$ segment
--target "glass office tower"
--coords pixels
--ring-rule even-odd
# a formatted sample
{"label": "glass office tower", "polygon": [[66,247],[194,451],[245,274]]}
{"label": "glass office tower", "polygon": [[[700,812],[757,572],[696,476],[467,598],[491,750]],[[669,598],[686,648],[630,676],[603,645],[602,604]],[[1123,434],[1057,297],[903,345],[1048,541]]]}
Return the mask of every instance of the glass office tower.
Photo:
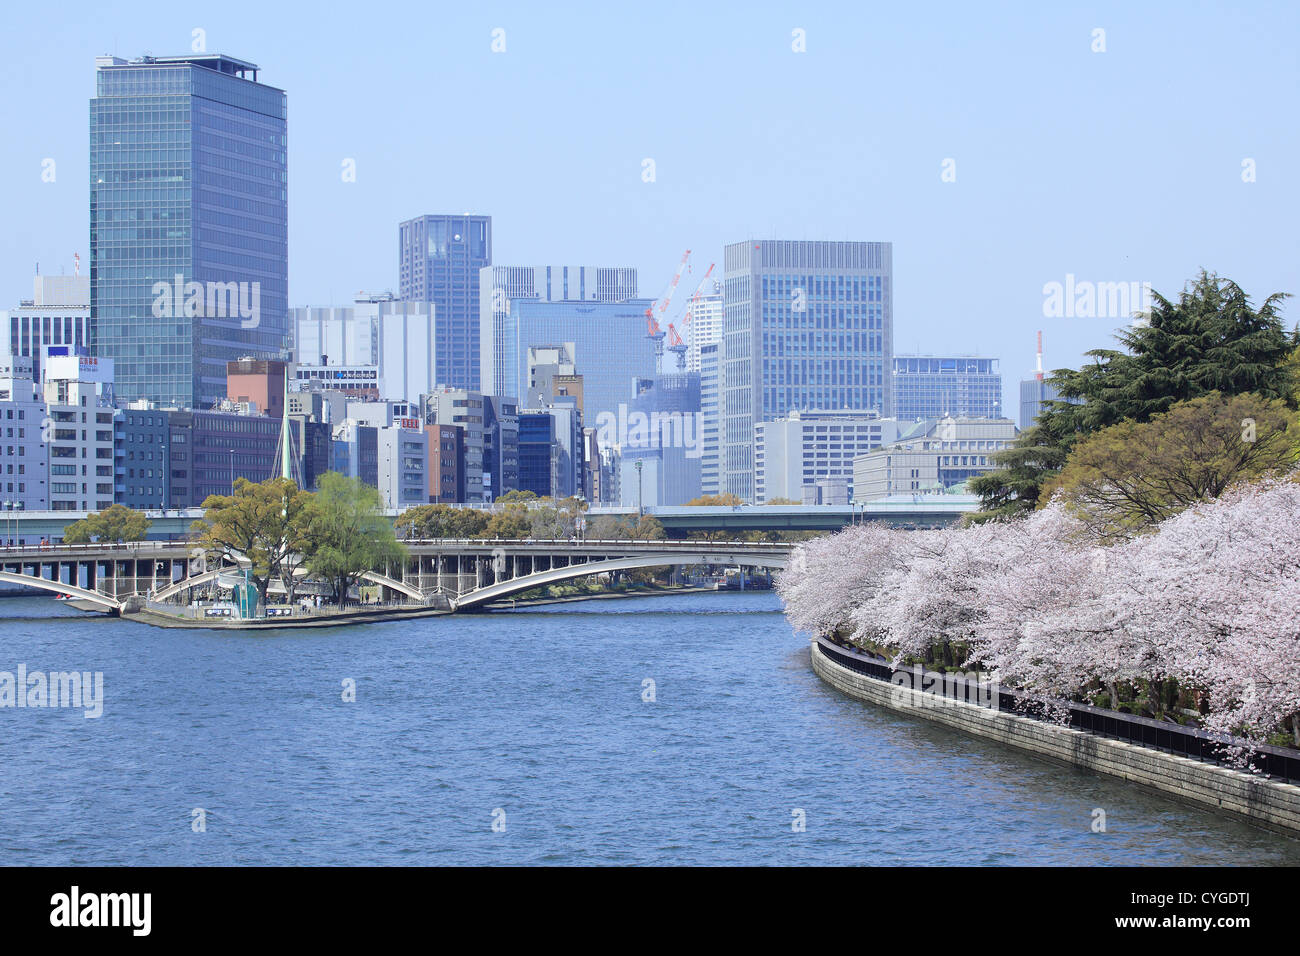
{"label": "glass office tower", "polygon": [[480,271],[491,263],[491,218],[487,216],[424,215],[399,224],[399,290],[401,299],[430,302],[435,306],[435,377],[437,385],[480,391]]}
{"label": "glass office tower", "polygon": [[144,57],[130,62],[111,56],[96,58],[97,95],[90,101],[90,201],[91,351],[115,360],[118,398],[204,408],[225,394],[226,362],[245,356],[278,357],[287,344],[287,235],[286,94],[257,81],[258,66],[219,53],[172,57]]}
{"label": "glass office tower", "polygon": [[1001,417],[1003,384],[998,359],[974,356],[944,356],[894,355],[893,362],[894,416],[900,420],[937,419],[947,416],[955,418],[992,419]]}
{"label": "glass office tower", "polygon": [[723,390],[720,429],[722,491],[753,501],[755,424],[811,409],[874,411],[886,417],[892,414],[890,362],[892,351],[892,243],[882,242],[792,241],[750,241],[728,245],[724,251]]}

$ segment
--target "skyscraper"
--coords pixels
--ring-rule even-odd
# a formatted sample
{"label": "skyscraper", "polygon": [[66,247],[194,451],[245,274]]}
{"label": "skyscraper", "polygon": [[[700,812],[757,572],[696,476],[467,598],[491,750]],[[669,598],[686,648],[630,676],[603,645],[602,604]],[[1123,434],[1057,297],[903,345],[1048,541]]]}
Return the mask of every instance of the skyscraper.
{"label": "skyscraper", "polygon": [[716,281],[711,283],[710,291],[692,299],[689,309],[689,323],[686,336],[688,348],[686,370],[694,372],[701,372],[701,351],[704,347],[721,341],[723,327],[724,305],[720,282]]}
{"label": "skyscraper", "polygon": [[480,270],[491,264],[491,216],[424,215],[399,224],[399,292],[402,299],[434,303],[435,329],[435,384],[478,391],[480,387]]}
{"label": "skyscraper", "polygon": [[90,305],[92,352],[115,361],[117,397],[205,408],[225,394],[226,363],[244,356],[278,357],[287,344],[287,233],[286,94],[257,81],[258,66],[223,54],[197,54],[169,57],[143,57],[130,62],[110,55],[96,58],[97,95],[90,101]]}
{"label": "skyscraper", "polygon": [[749,241],[727,245],[724,254],[724,309],[720,471],[722,491],[753,501],[754,440],[755,424],[785,416],[791,411],[812,409],[874,411],[885,417],[892,414],[890,363],[892,352],[892,244],[887,242]]}

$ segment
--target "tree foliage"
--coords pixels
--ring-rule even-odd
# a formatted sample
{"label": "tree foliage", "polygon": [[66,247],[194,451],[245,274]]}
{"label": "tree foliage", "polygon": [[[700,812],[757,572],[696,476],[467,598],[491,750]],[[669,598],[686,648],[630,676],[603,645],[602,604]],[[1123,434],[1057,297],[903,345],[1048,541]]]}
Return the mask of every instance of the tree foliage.
{"label": "tree foliage", "polygon": [[279,578],[285,586],[287,599],[292,602],[295,588],[295,572],[302,562],[305,508],[312,495],[298,488],[292,480],[278,477],[257,484],[238,477],[231,495],[211,495],[204,502],[205,516],[192,524],[192,531],[198,535],[198,542],[208,553],[232,563],[250,565],[250,579],[257,589],[260,601],[265,604],[271,580]]}
{"label": "tree foliage", "polygon": [[63,534],[64,542],[72,544],[88,543],[94,541],[105,543],[120,543],[144,540],[152,523],[143,513],[118,504],[114,504],[105,510],[88,516],[65,527]]}
{"label": "tree foliage", "polygon": [[538,539],[563,539],[573,537],[577,532],[577,522],[587,508],[586,502],[574,496],[557,501],[549,497],[539,497],[530,492],[512,492],[497,499],[501,509],[492,515],[484,529],[483,536],[491,538]]}
{"label": "tree foliage", "polygon": [[303,541],[307,567],[314,573],[330,582],[337,604],[344,603],[352,586],[368,571],[382,570],[389,561],[403,560],[405,552],[396,539],[393,526],[383,513],[380,492],[356,479],[332,472],[323,475],[309,500],[304,514]]}
{"label": "tree foliage", "polygon": [[1204,271],[1180,293],[1176,302],[1154,292],[1151,315],[1115,335],[1122,349],[1096,349],[1087,353],[1090,360],[1078,369],[1056,369],[1047,380],[1062,397],[1046,403],[1033,428],[1026,429],[1013,447],[993,454],[996,470],[971,480],[969,487],[981,497],[984,516],[1027,512],[1039,506],[1043,484],[1059,471],[1076,442],[1097,431],[1127,421],[1142,423],[1180,403],[1218,392],[1226,396],[1253,393],[1267,400],[1278,399],[1296,408],[1296,379],[1292,357],[1297,345],[1296,336],[1285,331],[1278,310],[1286,294],[1274,293],[1255,309],[1244,291],[1232,281]]}
{"label": "tree foliage", "polygon": [[490,515],[480,509],[455,507],[444,504],[432,504],[411,508],[402,514],[395,525],[398,536],[425,539],[451,538],[456,539],[472,538],[482,536],[489,523]]}
{"label": "tree foliage", "polygon": [[1059,492],[1067,506],[1098,537],[1129,537],[1198,502],[1218,497],[1235,483],[1290,469],[1300,455],[1300,423],[1280,399],[1266,401],[1248,393],[1227,398],[1214,391],[1206,396],[1180,403],[1142,423],[1123,421],[1096,432],[1076,444],[1063,470],[1044,485],[1043,498]]}
{"label": "tree foliage", "polygon": [[744,501],[736,495],[731,493],[723,493],[715,495],[702,495],[686,502],[686,506],[716,507],[725,506],[731,507],[743,505]]}
{"label": "tree foliage", "polygon": [[629,516],[602,515],[590,520],[587,530],[587,538],[606,540],[662,540],[666,538],[666,533],[660,521],[652,516],[646,515],[636,518]]}

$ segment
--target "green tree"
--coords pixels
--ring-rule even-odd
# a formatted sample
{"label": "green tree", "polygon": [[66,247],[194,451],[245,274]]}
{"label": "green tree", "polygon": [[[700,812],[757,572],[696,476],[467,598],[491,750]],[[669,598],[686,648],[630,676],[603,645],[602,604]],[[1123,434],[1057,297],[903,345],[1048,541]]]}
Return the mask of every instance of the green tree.
{"label": "green tree", "polygon": [[341,605],[346,601],[349,590],[365,572],[380,570],[389,562],[403,560],[405,552],[396,539],[393,526],[383,514],[380,492],[358,480],[330,471],[322,477],[306,509],[303,538],[306,563],[311,572],[329,581],[337,604]]}
{"label": "green tree", "polygon": [[587,534],[588,539],[619,540],[666,540],[666,533],[661,522],[655,517],[648,515],[639,516],[601,515],[591,520]]}
{"label": "green tree", "polygon": [[514,489],[498,497],[494,503],[499,504],[526,503],[540,500],[537,494],[529,490]]}
{"label": "green tree", "polygon": [[277,477],[257,484],[238,477],[231,495],[211,495],[202,503],[206,515],[192,524],[191,529],[198,537],[198,544],[210,553],[234,564],[250,564],[250,577],[258,592],[260,602],[265,605],[271,580],[278,578],[284,586],[287,600],[292,604],[296,587],[296,573],[301,566],[305,509],[312,496],[289,479]]}
{"label": "green tree", "polygon": [[632,528],[632,538],[639,540],[666,540],[666,534],[662,524],[658,519],[650,515],[642,515]]}
{"label": "green tree", "polygon": [[483,537],[497,539],[521,539],[532,537],[533,520],[528,506],[520,502],[506,504],[491,516],[483,532]]}
{"label": "green tree", "polygon": [[723,506],[736,506],[743,505],[744,501],[733,493],[724,493],[717,495],[703,495],[686,502],[686,506],[716,507]]}
{"label": "green tree", "polygon": [[1127,538],[1198,502],[1215,498],[1236,483],[1290,470],[1300,456],[1300,420],[1280,399],[1267,400],[1248,394],[1225,397],[1213,391],[1206,396],[1176,404],[1144,423],[1123,421],[1093,434],[1076,444],[1063,470],[1043,486],[1044,500],[1059,491],[1070,508],[1083,518],[1095,535],[1102,538]]}
{"label": "green tree", "polygon": [[63,535],[64,542],[72,544],[87,543],[94,541],[105,543],[120,543],[144,540],[151,525],[149,519],[142,513],[117,503],[102,511],[88,516],[65,527]]}
{"label": "green tree", "polygon": [[1024,430],[1011,446],[990,456],[998,468],[970,478],[967,485],[971,492],[981,497],[981,511],[969,517],[973,521],[982,521],[1019,514],[1033,509],[1039,502],[1042,485],[1064,465],[1068,454],[1066,440],[1056,432],[1061,423],[1050,416],[1042,416],[1037,423]]}
{"label": "green tree", "polygon": [[432,539],[450,538],[459,539],[479,537],[483,534],[490,520],[490,514],[476,508],[454,507],[444,504],[430,504],[409,509],[401,515],[396,523],[396,532],[399,536]]}
{"label": "green tree", "polygon": [[587,535],[588,539],[607,540],[627,540],[634,537],[634,523],[627,517],[619,515],[601,515],[590,519],[587,528]]}
{"label": "green tree", "polygon": [[1124,421],[1142,423],[1180,403],[1215,392],[1228,396],[1250,393],[1296,406],[1295,377],[1289,358],[1299,343],[1283,326],[1278,312],[1285,293],[1270,294],[1257,310],[1236,283],[1203,271],[1183,289],[1176,303],[1155,292],[1150,316],[1115,335],[1123,349],[1096,349],[1087,353],[1090,360],[1078,369],[1058,369],[1047,378],[1062,400],[1047,402],[1034,427],[1025,430],[1013,447],[991,455],[997,470],[972,479],[968,486],[981,497],[981,518],[1028,511],[1039,505],[1043,485],[1062,468],[1074,443],[1100,430]]}

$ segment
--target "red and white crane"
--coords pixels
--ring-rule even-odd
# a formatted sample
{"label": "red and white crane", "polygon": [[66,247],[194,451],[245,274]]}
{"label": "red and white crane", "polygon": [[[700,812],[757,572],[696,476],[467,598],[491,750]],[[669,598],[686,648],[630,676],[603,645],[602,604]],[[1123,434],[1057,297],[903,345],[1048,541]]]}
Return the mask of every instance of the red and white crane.
{"label": "red and white crane", "polygon": [[[655,342],[656,370],[662,371],[663,342],[665,335],[659,321],[666,312],[685,269],[692,251],[688,249],[682,256],[672,280],[663,296],[645,312],[648,325],[648,336]],[[680,341],[680,336],[673,330],[674,337]]]}

